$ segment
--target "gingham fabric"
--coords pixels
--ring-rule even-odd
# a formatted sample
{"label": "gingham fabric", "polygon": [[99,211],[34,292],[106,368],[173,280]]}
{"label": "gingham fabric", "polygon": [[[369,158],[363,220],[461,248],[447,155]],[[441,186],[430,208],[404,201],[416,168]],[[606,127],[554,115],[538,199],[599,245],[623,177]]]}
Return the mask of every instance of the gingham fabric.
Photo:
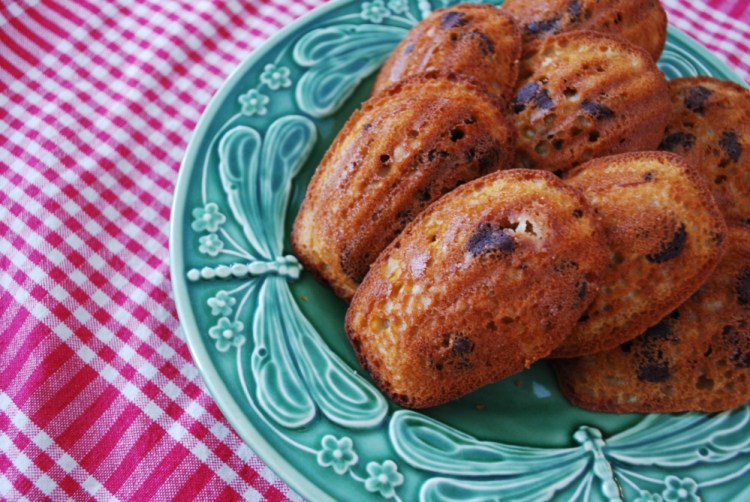
{"label": "gingham fabric", "polygon": [[[235,499],[300,500],[231,429],[206,391],[186,347],[173,304],[168,265],[168,234],[171,199],[179,166],[189,138],[205,106],[230,72],[270,35],[324,1],[320,0],[125,0],[97,1],[33,0],[17,3],[4,0],[0,9],[0,499]],[[750,3],[745,0],[664,0],[671,21],[725,59],[745,79],[750,78]]]}

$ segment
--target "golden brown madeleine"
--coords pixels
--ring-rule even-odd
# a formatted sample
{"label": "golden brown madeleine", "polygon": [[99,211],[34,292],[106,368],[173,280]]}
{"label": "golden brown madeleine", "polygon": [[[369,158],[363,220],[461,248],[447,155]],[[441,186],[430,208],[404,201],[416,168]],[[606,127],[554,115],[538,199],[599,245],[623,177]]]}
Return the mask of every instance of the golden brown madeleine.
{"label": "golden brown madeleine", "polygon": [[726,224],[701,176],[680,156],[666,152],[643,152],[618,155],[594,160],[569,173],[566,182],[580,190],[590,203],[604,227],[612,255],[609,271],[603,280],[601,290],[566,341],[552,353],[552,357],[571,357],[590,354],[613,348],[637,336],[683,302],[700,287],[719,261],[725,249]]}
{"label": "golden brown madeleine", "polygon": [[743,226],[730,226],[728,251],[710,278],[688,301],[637,338],[613,350],[577,359],[555,361],[555,367],[560,387],[568,399],[578,406],[597,411],[620,412],[669,412],[696,411],[715,412],[739,406],[750,400],[750,228]]}
{"label": "golden brown madeleine", "polygon": [[524,43],[529,43],[536,39],[555,34],[577,30],[590,30],[618,36],[645,49],[657,61],[665,45],[667,28],[667,15],[659,0],[506,0],[501,8],[516,18],[522,30]]}
{"label": "golden brown madeleine", "polygon": [[462,77],[436,74],[411,78],[368,100],[347,122],[326,154],[311,181],[293,228],[292,243],[296,255],[308,270],[331,285],[339,296],[348,301],[377,256],[415,216],[434,200],[461,184],[490,172],[511,167],[515,143],[514,130],[495,99],[480,88]]}
{"label": "golden brown madeleine", "polygon": [[750,225],[750,91],[737,84],[708,77],[692,77],[673,80],[668,83],[672,102],[672,117],[667,128],[665,136],[659,148],[682,154],[705,175],[710,188],[728,222]]}
{"label": "golden brown madeleine", "polygon": [[452,191],[424,210],[380,256],[356,293],[346,317],[346,330],[361,362],[383,392],[400,405],[416,408],[441,404],[518,371],[545,356],[564,339],[595,294],[609,254],[600,228],[582,195],[550,173],[531,170],[510,170],[493,173]]}
{"label": "golden brown madeleine", "polygon": [[478,80],[492,93],[503,98],[507,102],[511,97],[518,74],[518,60],[521,54],[521,33],[513,18],[492,5],[475,5],[466,4],[436,11],[412,28],[405,38],[393,52],[382,68],[373,88],[373,94],[380,92],[392,84],[413,75],[438,70],[468,75]]}
{"label": "golden brown madeleine", "polygon": [[670,113],[670,105],[665,77],[645,51],[631,44],[602,34],[590,32],[573,32],[546,38],[528,47],[521,62],[520,77],[512,107],[514,119],[519,133],[516,166],[538,168],[554,171],[564,171],[593,158],[621,152],[655,150],[661,141]]}

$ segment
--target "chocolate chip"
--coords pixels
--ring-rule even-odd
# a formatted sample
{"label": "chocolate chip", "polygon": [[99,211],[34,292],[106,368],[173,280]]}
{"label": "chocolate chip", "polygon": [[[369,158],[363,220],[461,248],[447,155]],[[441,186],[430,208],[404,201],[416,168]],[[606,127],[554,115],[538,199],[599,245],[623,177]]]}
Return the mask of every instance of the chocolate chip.
{"label": "chocolate chip", "polygon": [[414,47],[414,45],[413,43],[409,43],[404,49],[404,54],[409,54],[413,51]]}
{"label": "chocolate chip", "polygon": [[589,320],[590,318],[589,314],[588,313],[584,313],[578,320],[577,322],[585,322]]}
{"label": "chocolate chip", "polygon": [[662,263],[678,257],[682,252],[687,240],[687,234],[684,223],[680,225],[680,226],[673,236],[671,241],[663,245],[659,251],[655,253],[647,255],[646,258],[650,263]]}
{"label": "chocolate chip", "polygon": [[526,31],[531,34],[547,33],[557,29],[559,25],[560,17],[554,17],[549,19],[538,21],[533,21],[527,24]]}
{"label": "chocolate chip", "polygon": [[560,139],[555,139],[557,140],[553,140],[552,143],[553,147],[557,150],[561,150],[564,144],[564,141]]}
{"label": "chocolate chip", "polygon": [[663,318],[660,322],[646,330],[641,336],[641,340],[645,345],[649,345],[655,342],[668,340],[676,342],[678,340],[673,333],[671,324],[667,318]]}
{"label": "chocolate chip", "polygon": [[474,350],[474,343],[467,337],[458,333],[457,335],[452,335],[452,340],[451,349],[454,354],[459,355],[470,353]]}
{"label": "chocolate chip", "polygon": [[597,119],[606,119],[613,118],[615,114],[613,110],[606,106],[600,103],[586,99],[581,104],[581,108],[585,111],[590,114]]}
{"label": "chocolate chip", "polygon": [[368,130],[372,128],[372,124],[370,123],[365,123],[363,127],[364,130]]}
{"label": "chocolate chip", "polygon": [[446,29],[451,28],[464,26],[470,21],[465,18],[465,14],[461,12],[453,11],[449,11],[444,14],[441,18],[441,26]]}
{"label": "chocolate chip", "polygon": [[572,0],[567,9],[570,15],[573,22],[577,21],[580,15],[581,11],[581,3],[577,0]]}
{"label": "chocolate chip", "polygon": [[584,280],[577,284],[577,294],[579,299],[583,299],[586,295],[588,287],[588,282]]}
{"label": "chocolate chip", "polygon": [[653,178],[653,173],[651,172],[646,172],[643,177],[644,181],[651,181]]}
{"label": "chocolate chip", "polygon": [[485,34],[481,32],[476,31],[472,31],[466,33],[461,36],[465,37],[469,37],[478,38],[480,43],[480,48],[484,56],[495,53],[495,46],[493,41]]}
{"label": "chocolate chip", "polygon": [[490,223],[481,223],[470,238],[468,244],[468,250],[472,255],[477,256],[486,252],[499,251],[505,253],[509,253],[514,251],[516,246],[515,240],[507,228],[494,228]]}
{"label": "chocolate chip", "polygon": [[537,107],[543,110],[547,110],[552,108],[554,106],[554,102],[550,96],[548,89],[544,89],[535,96],[534,100]]}
{"label": "chocolate chip", "polygon": [[575,209],[572,214],[576,218],[580,218],[582,217],[584,213],[583,212],[581,209]]}
{"label": "chocolate chip", "polygon": [[653,363],[639,367],[637,373],[637,377],[642,381],[656,383],[668,380],[670,376],[670,372],[668,363],[664,361]]}
{"label": "chocolate chip", "polygon": [[724,131],[719,142],[720,146],[734,162],[738,162],[739,158],[742,153],[742,145],[739,143],[737,135],[734,131]]}
{"label": "chocolate chip", "polygon": [[696,138],[693,134],[681,132],[678,131],[665,136],[658,148],[660,150],[674,151],[676,147],[681,147],[687,150],[691,149],[695,144]]}
{"label": "chocolate chip", "polygon": [[628,342],[623,343],[620,347],[621,350],[626,353],[629,353],[631,350],[633,343],[632,341],[628,341]]}
{"label": "chocolate chip", "polygon": [[417,194],[417,198],[418,200],[423,202],[431,200],[432,196],[431,191],[431,187],[425,187],[425,188],[418,192]]}
{"label": "chocolate chip", "polygon": [[714,92],[702,86],[695,86],[687,89],[683,101],[685,107],[694,112],[701,114],[705,112],[704,106],[707,99]]}
{"label": "chocolate chip", "polygon": [[738,300],[739,304],[745,305],[750,303],[750,268],[746,268],[738,278],[737,290]]}
{"label": "chocolate chip", "polygon": [[525,104],[531,101],[531,100],[536,94],[541,87],[539,83],[535,82],[530,82],[520,88],[516,94],[513,107],[513,111],[516,113],[520,113],[526,108]]}

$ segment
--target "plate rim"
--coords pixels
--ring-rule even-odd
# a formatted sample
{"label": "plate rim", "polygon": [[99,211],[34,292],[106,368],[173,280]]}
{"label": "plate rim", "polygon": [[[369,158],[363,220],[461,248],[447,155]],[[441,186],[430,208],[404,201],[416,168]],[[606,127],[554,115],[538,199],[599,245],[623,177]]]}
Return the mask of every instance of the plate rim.
{"label": "plate rim", "polygon": [[[183,254],[184,246],[184,211],[189,185],[199,150],[200,140],[206,133],[230,91],[252,66],[275,48],[281,40],[305,25],[347,4],[359,2],[361,0],[332,0],[302,15],[262,42],[234,69],[222,83],[201,114],[195,127],[190,136],[177,176],[170,213],[169,244],[169,255],[171,282],[178,318],[190,355],[209,394],[230,425],[248,447],[282,480],[298,494],[309,500],[332,501],[336,500],[307,477],[275,448],[253,424],[231,394],[212,361],[198,327],[189,299]],[[749,86],[729,65],[695,39],[675,26],[668,24],[667,31],[690,49],[709,60],[722,77],[744,86]]]}
{"label": "plate rim", "polygon": [[170,214],[169,253],[171,282],[179,322],[185,336],[185,342],[202,380],[212,399],[234,430],[251,450],[281,479],[298,494],[304,493],[305,499],[336,502],[333,498],[311,481],[283,456],[274,447],[247,418],[238,403],[234,400],[211,360],[205,344],[200,335],[197,322],[191,308],[187,290],[183,252],[184,238],[183,234],[184,210],[189,184],[199,149],[200,139],[206,132],[232,88],[253,65],[276,47],[278,42],[304,25],[347,3],[358,0],[333,0],[304,14],[261,43],[236,67],[222,83],[202,113],[191,135],[178,172]]}

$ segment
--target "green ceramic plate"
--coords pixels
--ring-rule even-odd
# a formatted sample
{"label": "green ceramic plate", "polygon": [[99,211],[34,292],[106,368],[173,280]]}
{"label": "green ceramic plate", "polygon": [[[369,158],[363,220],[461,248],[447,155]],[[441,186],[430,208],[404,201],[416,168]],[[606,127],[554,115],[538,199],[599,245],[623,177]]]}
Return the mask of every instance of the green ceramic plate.
{"label": "green ceramic plate", "polygon": [[[477,500],[486,498],[517,500],[711,500],[750,499],[747,478],[750,467],[750,407],[716,415],[618,415],[589,413],[566,404],[545,363],[449,404],[419,413],[399,409],[379,394],[359,367],[343,331],[344,304],[304,272],[289,251],[289,229],[315,167],[346,118],[366,97],[377,69],[408,29],[434,9],[457,3],[449,0],[338,0],[316,10],[278,33],[234,72],[209,105],[192,138],[177,183],[171,228],[172,274],[178,310],[192,355],[211,393],[236,431],[282,478],[307,499]],[[705,74],[740,81],[727,67],[687,36],[671,28],[660,66],[669,76]]]}

